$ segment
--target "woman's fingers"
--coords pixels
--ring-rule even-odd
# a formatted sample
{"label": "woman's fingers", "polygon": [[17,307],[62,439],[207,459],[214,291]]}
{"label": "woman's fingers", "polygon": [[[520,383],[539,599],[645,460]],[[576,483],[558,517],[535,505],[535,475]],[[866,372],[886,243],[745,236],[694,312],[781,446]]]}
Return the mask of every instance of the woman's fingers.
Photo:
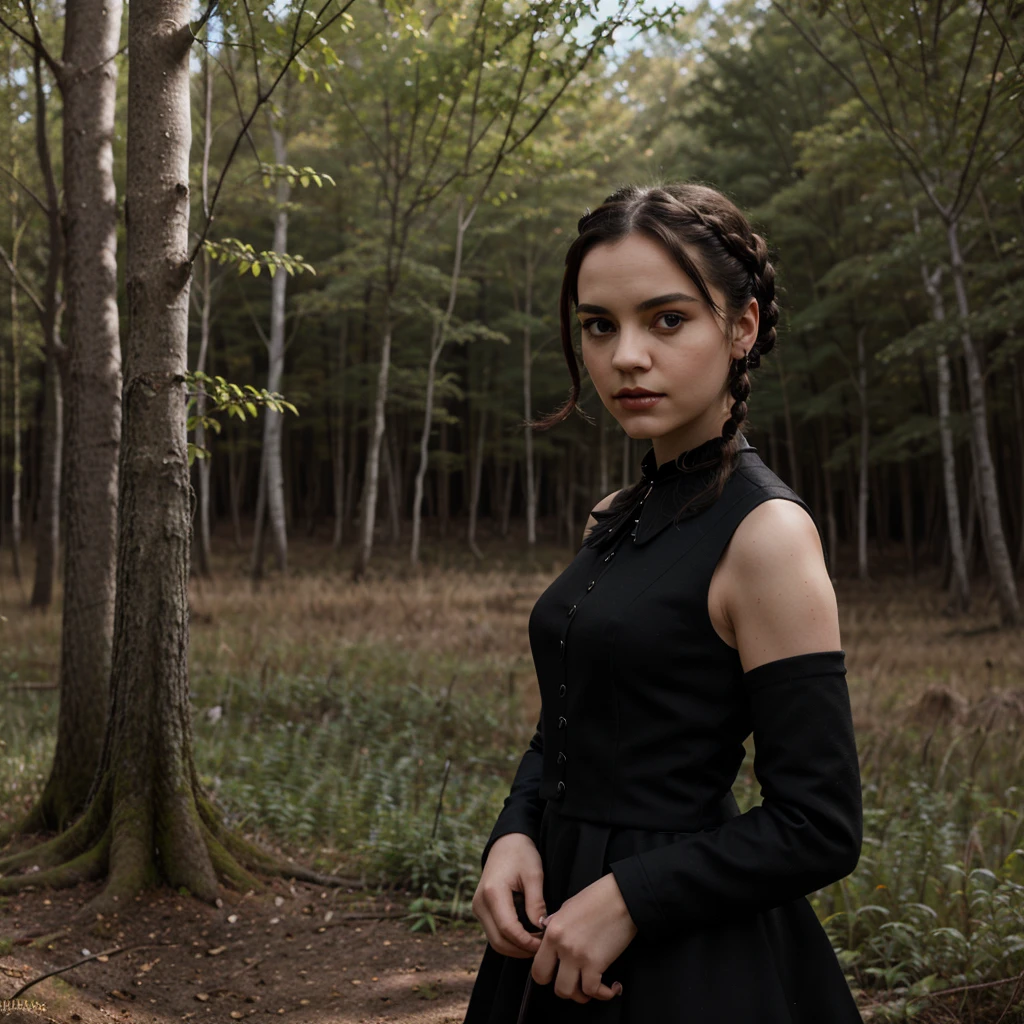
{"label": "woman's fingers", "polygon": [[512,900],[512,890],[507,885],[493,889],[488,886],[479,892],[479,902],[474,898],[473,911],[482,926],[488,942],[504,955],[523,958],[534,955],[541,946],[541,938],[530,935],[519,923]]}
{"label": "woman's fingers", "polygon": [[621,983],[615,982],[611,987],[602,982],[602,972],[589,968],[583,968],[580,977],[580,987],[583,993],[592,998],[605,1001],[610,1000],[621,994],[622,988]]}

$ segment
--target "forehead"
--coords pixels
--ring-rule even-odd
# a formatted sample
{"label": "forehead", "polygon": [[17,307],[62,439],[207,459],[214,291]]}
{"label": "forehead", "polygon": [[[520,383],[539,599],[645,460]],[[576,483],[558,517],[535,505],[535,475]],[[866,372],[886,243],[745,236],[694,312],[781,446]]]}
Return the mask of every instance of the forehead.
{"label": "forehead", "polygon": [[604,305],[621,304],[631,306],[653,295],[681,291],[700,296],[696,286],[675,259],[660,243],[645,235],[635,232],[618,241],[599,243],[587,252],[580,265],[577,282],[577,290],[580,302],[599,301]]}

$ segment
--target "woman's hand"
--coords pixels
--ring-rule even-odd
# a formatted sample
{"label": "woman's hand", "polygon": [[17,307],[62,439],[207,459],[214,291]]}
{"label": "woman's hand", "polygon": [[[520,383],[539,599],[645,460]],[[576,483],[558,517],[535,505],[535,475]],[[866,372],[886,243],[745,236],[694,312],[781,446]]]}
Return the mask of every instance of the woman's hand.
{"label": "woman's hand", "polygon": [[523,833],[510,833],[496,840],[489,851],[482,875],[472,901],[472,911],[483,926],[489,942],[496,951],[509,957],[528,958],[536,954],[541,944],[540,938],[527,932],[519,921],[513,902],[513,890],[524,893],[526,914],[536,925],[545,913],[543,893],[543,868],[540,855],[532,839]]}
{"label": "woman's hand", "polygon": [[582,1004],[592,999],[609,1000],[623,991],[619,982],[610,987],[602,982],[602,974],[626,948],[636,935],[637,929],[629,913],[613,874],[608,873],[563,903],[560,909],[541,922],[545,927],[545,933],[531,971],[533,979],[539,984],[548,984],[555,977],[554,993]]}

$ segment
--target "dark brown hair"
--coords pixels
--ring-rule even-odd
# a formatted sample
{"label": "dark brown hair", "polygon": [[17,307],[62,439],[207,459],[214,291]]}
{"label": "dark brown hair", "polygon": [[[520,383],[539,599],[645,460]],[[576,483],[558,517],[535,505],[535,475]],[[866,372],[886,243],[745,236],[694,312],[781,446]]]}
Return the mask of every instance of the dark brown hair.
{"label": "dark brown hair", "polygon": [[[578,272],[584,257],[596,244],[617,242],[636,231],[660,243],[693,282],[714,313],[723,319],[728,331],[753,296],[757,300],[759,312],[758,335],[746,358],[731,361],[728,381],[734,401],[729,419],[723,424],[720,466],[709,486],[683,508],[715,501],[735,467],[736,432],[746,419],[750,383],[747,370],[759,367],[760,358],[774,347],[779,314],[775,298],[775,270],[768,257],[768,246],[732,201],[713,187],[697,183],[675,183],[651,186],[623,185],[594,210],[585,214],[578,222],[578,235],[567,251],[559,305],[562,348],[572,381],[569,398],[557,411],[526,423],[536,430],[546,430],[563,421],[573,411],[584,414],[579,407],[580,377],[571,332],[578,295]],[[626,515],[645,485],[643,478],[619,492],[603,519]],[[721,291],[726,301],[722,310],[711,295],[707,282]]]}

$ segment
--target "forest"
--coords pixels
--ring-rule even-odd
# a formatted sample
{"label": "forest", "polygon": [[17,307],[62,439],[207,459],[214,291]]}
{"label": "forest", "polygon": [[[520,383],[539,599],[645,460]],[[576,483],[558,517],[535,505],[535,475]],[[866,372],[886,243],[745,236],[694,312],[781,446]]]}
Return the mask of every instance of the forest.
{"label": "forest", "polygon": [[[1024,1022],[1024,187],[1024,5],[1018,0],[420,0],[0,0],[0,911],[0,1001],[49,970],[25,995],[89,1022],[103,1005],[141,1021],[282,1011],[294,1020],[461,1020],[484,938],[469,909],[483,847],[540,707],[526,627],[533,601],[575,556],[588,515],[600,498],[635,481],[651,442],[626,435],[583,374],[578,414],[545,431],[529,423],[563,404],[572,384],[560,341],[559,305],[566,251],[583,216],[623,183],[708,182],[732,198],[770,245],[780,312],[777,346],[752,375],[745,438],[814,511],[838,598],[864,788],[865,846],[855,873],[811,896],[867,1021]],[[750,748],[734,790],[741,808],[761,800]]]}

